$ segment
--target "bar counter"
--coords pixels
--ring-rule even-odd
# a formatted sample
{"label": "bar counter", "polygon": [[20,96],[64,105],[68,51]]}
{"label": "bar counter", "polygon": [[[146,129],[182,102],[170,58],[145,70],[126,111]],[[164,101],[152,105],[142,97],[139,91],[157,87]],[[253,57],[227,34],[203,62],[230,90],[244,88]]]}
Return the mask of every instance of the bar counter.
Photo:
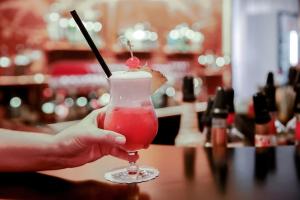
{"label": "bar counter", "polygon": [[300,151],[298,146],[287,146],[259,149],[253,147],[233,148],[185,148],[166,145],[151,145],[149,149],[140,152],[139,164],[152,166],[158,168],[160,172],[159,177],[151,181],[138,184],[115,184],[107,181],[103,178],[105,171],[127,165],[127,162],[111,157],[106,157],[90,164],[75,168],[34,173],[0,173],[0,199],[118,199],[139,199],[146,200],[150,199],[157,200],[170,199],[174,200],[181,199],[262,199],[300,199]]}

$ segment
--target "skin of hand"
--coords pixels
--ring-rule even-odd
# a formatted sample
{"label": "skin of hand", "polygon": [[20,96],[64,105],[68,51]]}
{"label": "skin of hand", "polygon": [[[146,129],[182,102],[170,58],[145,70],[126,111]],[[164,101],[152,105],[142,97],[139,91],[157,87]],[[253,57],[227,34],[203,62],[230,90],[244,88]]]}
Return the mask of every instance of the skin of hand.
{"label": "skin of hand", "polygon": [[138,159],[138,155],[133,156],[129,156],[126,150],[123,149],[122,146],[126,142],[126,138],[122,135],[118,133],[111,131],[100,129],[98,127],[97,117],[102,116],[105,112],[105,108],[101,108],[103,109],[96,110],[92,112],[86,117],[78,123],[65,129],[55,136],[54,142],[57,146],[56,148],[61,152],[59,157],[63,159],[63,163],[66,163],[66,167],[74,167],[79,166],[86,163],[94,161],[102,157],[107,155],[111,155],[115,157],[133,162]]}
{"label": "skin of hand", "polygon": [[126,140],[126,139],[123,135],[113,132],[97,128],[97,117],[101,112],[105,112],[104,109],[99,109],[94,111],[79,122],[61,131],[55,135],[51,135],[39,133],[16,131],[4,129],[0,129],[0,156],[2,159],[0,163],[0,172],[10,172],[33,171],[52,170],[65,168],[76,167],[96,160],[107,155],[111,155],[129,161],[135,161],[138,159],[138,155],[130,156],[128,154],[122,147]]}

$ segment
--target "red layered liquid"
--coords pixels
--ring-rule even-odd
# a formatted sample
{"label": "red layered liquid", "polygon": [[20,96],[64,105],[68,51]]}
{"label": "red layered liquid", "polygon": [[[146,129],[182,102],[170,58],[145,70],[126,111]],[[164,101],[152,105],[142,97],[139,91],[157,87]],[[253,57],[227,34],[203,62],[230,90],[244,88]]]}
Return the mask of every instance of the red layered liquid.
{"label": "red layered liquid", "polygon": [[112,110],[106,114],[104,122],[104,129],[114,131],[120,133],[126,137],[126,142],[124,148],[128,151],[135,151],[147,147],[153,140],[156,135],[158,127],[158,123],[154,111],[152,107],[140,107],[136,108],[126,107],[117,107]]}

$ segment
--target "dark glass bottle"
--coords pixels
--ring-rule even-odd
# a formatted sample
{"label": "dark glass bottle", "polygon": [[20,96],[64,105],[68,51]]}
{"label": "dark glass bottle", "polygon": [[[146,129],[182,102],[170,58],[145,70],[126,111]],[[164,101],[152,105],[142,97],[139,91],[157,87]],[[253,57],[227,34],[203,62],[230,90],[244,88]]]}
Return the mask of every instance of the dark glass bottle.
{"label": "dark glass bottle", "polygon": [[272,146],[276,144],[275,140],[275,136],[269,134],[270,130],[269,123],[271,120],[271,116],[270,116],[265,95],[263,93],[259,92],[260,93],[256,93],[253,97],[254,108],[255,116],[255,146],[259,147],[263,147]]}
{"label": "dark glass bottle", "polygon": [[218,87],[217,90],[212,110],[212,119],[211,142],[212,146],[227,146],[227,142],[228,138],[227,133],[227,121],[226,121],[228,114],[227,104],[224,90],[222,87]]}
{"label": "dark glass bottle", "polygon": [[266,97],[267,106],[270,114],[271,120],[269,123],[269,133],[273,135],[276,135],[276,131],[275,122],[277,119],[277,115],[276,98],[275,100],[276,94],[276,88],[274,82],[274,76],[272,72],[269,72],[267,78],[266,84],[264,88],[264,92]]}
{"label": "dark glass bottle", "polygon": [[198,116],[196,110],[195,104],[196,98],[194,92],[194,78],[191,76],[186,76],[183,80],[183,89],[182,87],[183,95],[182,111],[181,115],[180,126],[179,131],[175,139],[175,145],[182,146],[189,146],[204,145],[205,141],[205,140],[204,136],[200,133],[198,123]]}

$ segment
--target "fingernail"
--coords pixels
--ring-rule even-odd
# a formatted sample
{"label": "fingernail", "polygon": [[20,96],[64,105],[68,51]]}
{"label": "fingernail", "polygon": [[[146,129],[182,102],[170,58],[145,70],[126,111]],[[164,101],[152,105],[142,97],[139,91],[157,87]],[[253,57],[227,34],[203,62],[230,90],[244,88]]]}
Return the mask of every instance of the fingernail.
{"label": "fingernail", "polygon": [[120,144],[124,144],[126,141],[125,137],[119,136],[115,138],[115,142]]}

